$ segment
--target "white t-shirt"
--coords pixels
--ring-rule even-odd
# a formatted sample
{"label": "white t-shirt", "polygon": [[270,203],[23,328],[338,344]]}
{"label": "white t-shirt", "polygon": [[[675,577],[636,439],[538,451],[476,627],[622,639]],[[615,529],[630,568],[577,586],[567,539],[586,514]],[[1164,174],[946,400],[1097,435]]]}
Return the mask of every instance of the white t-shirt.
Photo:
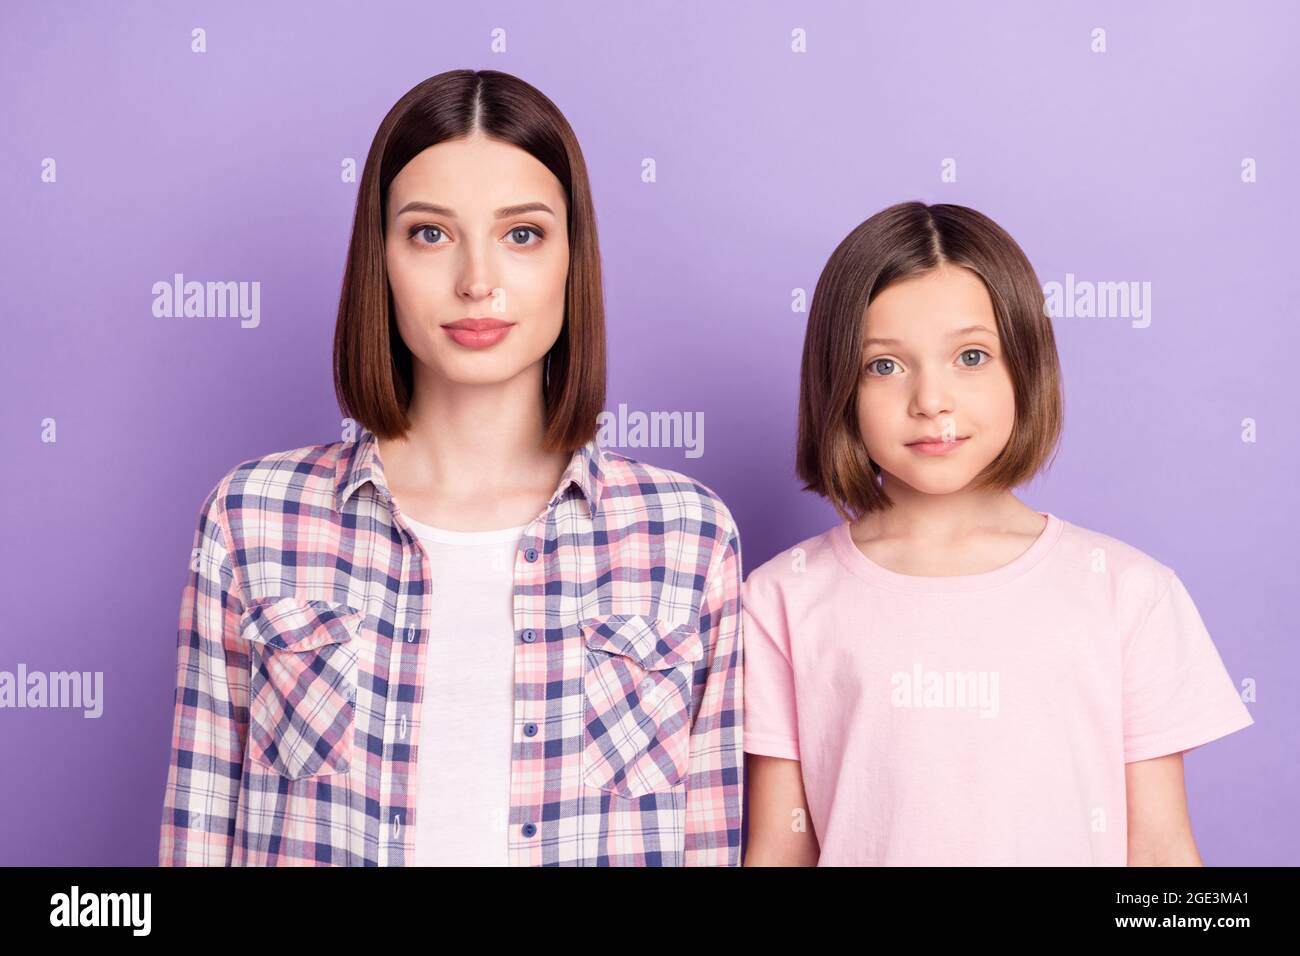
{"label": "white t-shirt", "polygon": [[448,531],[407,519],[428,556],[433,591],[417,759],[418,780],[414,864],[418,866],[508,866],[507,832],[510,791],[514,677],[513,568],[519,540],[526,526],[479,532]]}

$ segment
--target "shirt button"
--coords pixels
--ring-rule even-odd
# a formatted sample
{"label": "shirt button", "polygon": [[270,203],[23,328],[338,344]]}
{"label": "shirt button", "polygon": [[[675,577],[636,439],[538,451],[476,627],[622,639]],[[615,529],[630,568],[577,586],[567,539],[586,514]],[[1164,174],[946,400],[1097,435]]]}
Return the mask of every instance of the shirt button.
{"label": "shirt button", "polygon": [[524,725],[524,729],[525,735],[530,737],[535,736],[538,730],[537,725],[531,722]]}
{"label": "shirt button", "polygon": [[522,633],[522,638],[524,642],[531,643],[536,640],[536,635],[534,629],[525,629]]}
{"label": "shirt button", "polygon": [[529,562],[535,562],[538,555],[537,549],[529,547],[524,551],[525,559]]}
{"label": "shirt button", "polygon": [[522,826],[521,831],[524,837],[532,837],[536,832],[536,826],[531,822],[527,822]]}

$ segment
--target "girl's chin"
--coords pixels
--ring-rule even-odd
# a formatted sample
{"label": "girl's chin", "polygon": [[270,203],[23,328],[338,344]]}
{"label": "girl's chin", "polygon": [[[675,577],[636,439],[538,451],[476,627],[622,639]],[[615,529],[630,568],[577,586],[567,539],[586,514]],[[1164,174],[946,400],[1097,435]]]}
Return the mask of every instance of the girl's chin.
{"label": "girl's chin", "polygon": [[954,494],[966,488],[974,476],[951,474],[941,476],[933,474],[919,474],[914,471],[899,473],[890,472],[882,484],[887,493],[891,486],[895,488],[903,486],[909,491],[921,494],[934,495]]}

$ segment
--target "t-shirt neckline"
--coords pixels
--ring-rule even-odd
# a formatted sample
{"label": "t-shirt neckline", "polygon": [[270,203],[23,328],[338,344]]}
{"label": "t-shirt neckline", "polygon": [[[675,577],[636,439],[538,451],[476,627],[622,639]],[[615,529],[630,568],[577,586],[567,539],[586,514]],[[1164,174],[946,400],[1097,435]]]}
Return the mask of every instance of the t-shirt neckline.
{"label": "t-shirt neckline", "polygon": [[527,528],[528,524],[507,528],[478,531],[459,531],[440,528],[416,521],[408,516],[403,516],[412,529],[423,539],[439,543],[469,545],[481,545],[505,543],[517,541]]}
{"label": "t-shirt neckline", "polygon": [[1005,584],[1023,575],[1036,565],[1049,553],[1060,538],[1065,523],[1051,512],[1037,512],[1047,518],[1045,527],[1031,545],[1011,562],[989,571],[976,574],[947,576],[928,576],[904,574],[890,570],[868,558],[856,545],[851,536],[851,528],[848,522],[841,523],[832,530],[832,545],[837,555],[849,570],[870,583],[892,590],[931,593],[947,593],[976,591]]}

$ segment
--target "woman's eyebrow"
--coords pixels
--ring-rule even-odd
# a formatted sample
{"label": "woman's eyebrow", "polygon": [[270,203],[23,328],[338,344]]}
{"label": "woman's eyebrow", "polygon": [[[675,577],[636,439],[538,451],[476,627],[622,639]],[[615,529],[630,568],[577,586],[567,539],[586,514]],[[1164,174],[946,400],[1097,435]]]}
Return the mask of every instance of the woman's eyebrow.
{"label": "woman's eyebrow", "polygon": [[[451,218],[457,218],[455,211],[448,207],[421,201],[412,201],[405,204],[395,215],[400,216],[408,212],[420,212],[428,214],[445,216]],[[544,212],[554,216],[555,214],[547,204],[540,202],[530,202],[498,208],[494,214],[496,218],[501,219],[536,211]]]}
{"label": "woman's eyebrow", "polygon": [[[949,337],[954,337],[961,336],[978,332],[984,332],[992,335],[996,333],[982,325],[975,325],[952,331],[949,333]],[[881,345],[897,345],[902,344],[901,340],[892,338],[869,338],[864,342],[864,346],[876,344]]]}

